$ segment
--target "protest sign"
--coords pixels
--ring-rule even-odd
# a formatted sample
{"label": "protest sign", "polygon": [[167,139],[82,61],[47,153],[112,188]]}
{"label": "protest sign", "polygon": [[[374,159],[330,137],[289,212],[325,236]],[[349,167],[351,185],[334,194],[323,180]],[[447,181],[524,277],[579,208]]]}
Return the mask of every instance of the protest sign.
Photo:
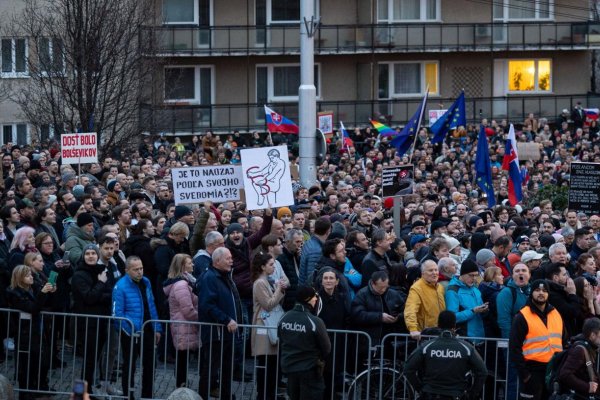
{"label": "protest sign", "polygon": [[517,142],[517,149],[520,160],[527,160],[536,161],[541,159],[541,154],[539,144],[534,142],[529,142],[523,143],[521,142]]}
{"label": "protest sign", "polygon": [[79,133],[65,134],[61,135],[61,156],[63,164],[74,164],[97,163],[98,158],[97,135],[94,131],[93,133]]}
{"label": "protest sign", "polygon": [[398,166],[384,167],[382,173],[382,183],[383,197],[388,197],[408,195],[413,193],[414,181],[414,166],[410,165],[403,166]]}
{"label": "protest sign", "polygon": [[249,210],[262,209],[269,207],[275,207],[288,206],[294,204],[287,146],[277,146],[273,147],[266,147],[241,150],[241,159],[247,207]]}
{"label": "protest sign", "polygon": [[433,125],[435,122],[447,112],[447,110],[443,109],[439,109],[441,110],[430,110],[428,111],[429,121],[429,126]]}
{"label": "protest sign", "polygon": [[241,167],[232,165],[219,165],[217,166],[205,166],[197,167],[177,168],[171,169],[175,204],[185,204],[202,203],[206,201],[216,202],[237,201],[240,199],[240,193],[243,183],[241,176]]}
{"label": "protest sign", "polygon": [[583,212],[589,215],[600,214],[600,163],[573,162],[570,167],[569,208],[579,212]]}

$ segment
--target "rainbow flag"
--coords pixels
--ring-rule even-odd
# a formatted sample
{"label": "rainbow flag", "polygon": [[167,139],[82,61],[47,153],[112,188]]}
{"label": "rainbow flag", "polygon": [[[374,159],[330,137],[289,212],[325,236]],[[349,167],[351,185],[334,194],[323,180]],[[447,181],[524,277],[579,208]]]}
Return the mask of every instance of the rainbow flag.
{"label": "rainbow flag", "polygon": [[395,136],[399,133],[397,131],[379,122],[373,120],[369,120],[373,126],[379,133],[382,137],[387,137],[385,136],[391,137]]}

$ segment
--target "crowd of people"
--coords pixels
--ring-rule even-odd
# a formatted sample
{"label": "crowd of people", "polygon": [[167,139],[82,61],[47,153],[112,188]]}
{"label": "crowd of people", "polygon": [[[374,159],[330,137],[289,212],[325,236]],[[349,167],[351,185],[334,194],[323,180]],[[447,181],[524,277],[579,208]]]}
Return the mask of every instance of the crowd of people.
{"label": "crowd of people", "polygon": [[[297,165],[297,138],[292,135],[214,135],[211,131],[185,145],[177,136],[172,144],[162,135],[154,141],[145,136],[137,149],[126,150],[79,168],[62,164],[57,144],[3,145],[0,221],[0,306],[32,314],[32,319],[19,321],[21,334],[9,330],[7,318],[1,318],[2,338],[14,338],[21,365],[17,376],[23,400],[37,397],[32,391],[48,390],[48,370],[64,363],[50,344],[54,335],[77,335],[98,338],[86,341],[83,377],[89,382],[102,381],[101,390],[111,394],[132,394],[133,383],[123,379],[120,390],[110,380],[119,344],[124,352],[123,375],[133,378],[138,355],[144,353],[142,397],[152,397],[153,357],[157,345],[163,358],[176,361],[176,386],[187,386],[189,353],[200,351],[200,394],[204,399],[219,390],[221,398],[234,398],[228,381],[243,379],[237,348],[246,344],[257,359],[257,398],[276,399],[273,382],[282,382],[277,373],[278,345],[260,326],[271,326],[267,315],[283,310],[310,311],[329,329],[365,331],[377,346],[387,333],[406,333],[416,340],[436,326],[441,312],[454,312],[459,333],[484,354],[481,338],[509,338],[507,398],[517,398],[517,387],[543,395],[535,372],[550,359],[529,356],[545,349],[529,345],[527,329],[539,317],[544,331],[550,314],[553,328],[561,327],[560,340],[553,338],[550,355],[570,340],[582,336],[586,319],[600,315],[598,272],[600,264],[600,215],[555,208],[554,199],[533,200],[542,187],[567,185],[571,161],[600,161],[600,134],[595,124],[584,126],[567,119],[552,125],[531,115],[518,127],[517,140],[539,143],[540,160],[522,162],[530,178],[524,185],[525,200],[512,207],[508,201],[508,177],[501,167],[508,130],[507,122],[483,121],[489,128],[490,161],[498,206],[492,207],[474,182],[474,159],[478,127],[467,126],[438,146],[431,145],[426,128],[419,131],[412,154],[398,157],[388,141],[369,128],[351,131],[353,147],[334,140],[312,186],[293,185],[294,203],[274,209],[247,210],[244,201],[187,205],[174,205],[170,170],[187,166],[239,163],[240,148],[288,143],[291,165]],[[393,218],[391,198],[381,198],[383,167],[414,164],[414,193],[403,196],[399,221]],[[335,344],[330,355],[322,350],[325,399],[338,391],[344,377],[330,366],[341,358]],[[51,328],[39,323],[40,311],[75,314]],[[564,384],[579,392],[587,370],[570,375]],[[240,334],[239,324],[255,325],[249,340]],[[307,286],[314,288],[318,301],[306,297]],[[150,320],[170,320],[172,324],[143,324]],[[135,339],[141,330],[155,341]],[[174,321],[202,322],[216,325],[178,324]],[[315,352],[298,352],[298,357],[314,357]],[[595,358],[597,345],[590,341],[589,349]],[[304,371],[285,364],[290,374]],[[295,310],[296,300],[302,300],[302,310]],[[539,312],[538,302],[549,305]],[[218,369],[210,360],[221,360]],[[281,353],[281,363],[290,361]]]}

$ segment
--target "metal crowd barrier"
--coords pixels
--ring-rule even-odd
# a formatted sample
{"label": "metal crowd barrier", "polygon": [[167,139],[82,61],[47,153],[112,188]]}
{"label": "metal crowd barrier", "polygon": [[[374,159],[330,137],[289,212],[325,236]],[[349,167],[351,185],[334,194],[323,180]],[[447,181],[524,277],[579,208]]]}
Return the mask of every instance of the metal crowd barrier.
{"label": "metal crowd barrier", "polygon": [[[252,337],[267,336],[268,331],[276,328],[238,324],[238,331],[232,336],[223,325],[180,321],[145,321],[140,335],[120,337],[115,324],[127,324],[129,330],[133,328],[131,321],[118,318],[74,314],[42,312],[39,317],[9,309],[0,309],[0,373],[13,381],[18,392],[39,395],[67,395],[71,393],[73,380],[92,376],[89,385],[97,398],[126,399],[129,390],[138,398],[165,399],[176,388],[183,385],[199,392],[203,398],[217,397],[223,399],[232,394],[239,399],[269,399],[285,395],[285,379],[280,369],[280,353],[278,344],[272,355],[267,357],[253,351]],[[411,353],[419,344],[405,334],[391,334],[384,337],[379,345],[374,346],[369,336],[362,331],[328,330],[333,350],[325,365],[326,398],[346,400],[371,399],[414,399],[416,395],[403,376],[404,364]],[[509,392],[517,393],[506,357],[507,339],[464,338],[475,343],[490,372],[482,396],[483,400],[515,398]],[[132,384],[122,394],[123,370],[135,359],[138,366]],[[161,324],[164,333],[157,344],[150,324]],[[173,330],[188,333],[186,339],[173,343]],[[133,347],[141,349],[137,358],[127,350]],[[203,343],[198,342],[201,330],[208,330]],[[86,366],[94,365],[95,375]],[[124,378],[131,379],[131,372]]]}

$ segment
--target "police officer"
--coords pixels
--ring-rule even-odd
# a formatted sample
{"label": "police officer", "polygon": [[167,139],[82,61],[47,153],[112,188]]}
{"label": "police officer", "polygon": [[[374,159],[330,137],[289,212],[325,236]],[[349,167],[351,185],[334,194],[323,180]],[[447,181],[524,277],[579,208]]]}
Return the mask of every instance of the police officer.
{"label": "police officer", "polygon": [[[468,398],[468,394],[476,399],[483,387],[487,373],[485,363],[472,345],[455,337],[454,333],[456,329],[456,317],[454,313],[446,310],[440,313],[438,319],[438,326],[441,332],[439,337],[422,345],[411,354],[404,368],[404,374],[415,390],[421,393],[421,399],[428,400],[451,400]],[[470,388],[465,375],[471,370],[473,377],[473,384]]]}
{"label": "police officer", "polygon": [[287,391],[290,400],[310,400],[322,398],[325,386],[322,374],[325,359],[331,350],[331,345],[324,322],[312,313],[319,299],[313,287],[301,286],[297,289],[297,299],[294,308],[285,314],[280,321],[278,327],[278,336],[280,341],[281,357],[281,368],[283,373],[288,376]]}

